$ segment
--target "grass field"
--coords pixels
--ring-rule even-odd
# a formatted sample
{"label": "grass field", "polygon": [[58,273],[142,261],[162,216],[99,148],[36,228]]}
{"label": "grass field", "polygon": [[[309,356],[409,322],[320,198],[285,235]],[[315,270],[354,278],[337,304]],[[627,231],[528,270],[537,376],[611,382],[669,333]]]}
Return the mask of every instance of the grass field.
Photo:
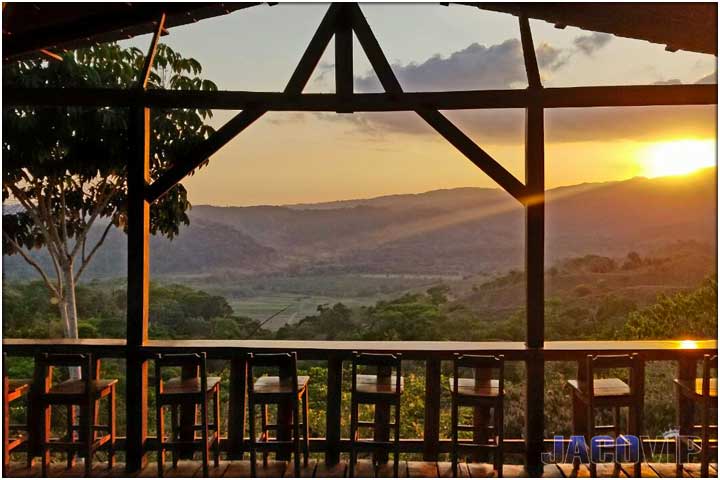
{"label": "grass field", "polygon": [[345,298],[322,296],[314,296],[278,293],[270,295],[228,300],[236,315],[246,316],[261,321],[269,319],[264,328],[275,331],[287,323],[292,323],[317,312],[317,305],[327,304],[331,305],[341,302],[350,307],[355,307],[365,305],[373,305],[377,301],[383,299],[382,295],[358,298]]}

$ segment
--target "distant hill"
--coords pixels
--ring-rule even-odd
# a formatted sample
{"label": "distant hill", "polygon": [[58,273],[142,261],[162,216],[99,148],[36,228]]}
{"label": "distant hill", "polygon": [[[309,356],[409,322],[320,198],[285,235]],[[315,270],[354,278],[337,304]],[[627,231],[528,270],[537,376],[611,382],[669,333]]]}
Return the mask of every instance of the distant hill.
{"label": "distant hill", "polygon": [[[190,213],[191,222],[174,242],[154,238],[151,247],[151,271],[161,274],[201,275],[226,271],[241,273],[280,272],[432,273],[467,274],[522,268],[524,245],[524,215],[522,207],[505,192],[487,188],[458,188],[411,195],[393,195],[367,199],[301,205],[238,207],[195,206]],[[685,177],[635,178],[624,181],[587,184],[551,189],[547,195],[547,257],[549,265],[560,259],[592,253],[609,256],[625,256],[629,251],[650,252],[681,241],[694,240],[714,245],[716,220],[716,191],[715,168],[710,168]],[[125,275],[125,235],[114,231],[99,254],[87,278]],[[33,273],[19,258],[4,257],[5,277],[26,277]]]}

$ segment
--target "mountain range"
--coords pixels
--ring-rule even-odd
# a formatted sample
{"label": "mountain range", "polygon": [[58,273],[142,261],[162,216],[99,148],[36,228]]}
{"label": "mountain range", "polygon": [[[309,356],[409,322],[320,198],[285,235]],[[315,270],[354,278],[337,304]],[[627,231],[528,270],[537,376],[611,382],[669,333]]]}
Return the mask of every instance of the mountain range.
{"label": "mountain range", "polygon": [[[151,272],[161,275],[201,276],[229,272],[234,274],[347,272],[352,273],[408,273],[461,274],[486,273],[522,267],[524,246],[524,209],[504,191],[492,188],[457,188],[423,193],[321,203],[277,206],[226,207],[196,204],[189,213],[191,224],[182,228],[177,239],[153,238],[151,242]],[[651,252],[678,241],[693,240],[715,245],[717,217],[716,210],[716,169],[711,167],[683,177],[635,178],[622,181],[583,184],[552,189],[547,192],[546,256],[548,265],[564,258],[591,253],[610,256],[624,256],[628,251]],[[122,232],[113,230],[88,269],[85,279],[124,276],[126,271],[126,239]],[[19,258],[3,256],[4,276],[8,278],[33,278],[36,273]],[[98,225],[90,236],[97,238],[103,225]]]}

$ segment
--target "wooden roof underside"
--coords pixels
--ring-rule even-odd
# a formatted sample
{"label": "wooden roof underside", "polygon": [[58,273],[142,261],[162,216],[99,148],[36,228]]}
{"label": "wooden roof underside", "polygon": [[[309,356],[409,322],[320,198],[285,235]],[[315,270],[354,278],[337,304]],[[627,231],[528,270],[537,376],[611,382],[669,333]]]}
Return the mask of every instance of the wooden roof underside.
{"label": "wooden roof underside", "polygon": [[671,51],[682,50],[717,55],[717,3],[584,3],[580,4],[554,3],[489,3],[481,2],[468,4],[479,8],[518,15],[523,14],[530,18],[542,20],[552,23],[559,27],[572,26],[591,31],[609,33],[617,36],[643,40],[664,45]]}
{"label": "wooden roof underside", "polygon": [[[207,18],[228,14],[261,3],[16,3],[3,3],[3,61],[24,57],[44,49],[54,51],[69,50],[92,44],[120,40],[152,32],[162,12],[167,13],[166,28],[192,23]],[[582,29],[649,41],[667,46],[668,50],[685,50],[717,55],[717,8],[715,3],[585,3],[581,4],[535,3],[462,3],[470,6],[543,20],[562,26],[574,26]]]}

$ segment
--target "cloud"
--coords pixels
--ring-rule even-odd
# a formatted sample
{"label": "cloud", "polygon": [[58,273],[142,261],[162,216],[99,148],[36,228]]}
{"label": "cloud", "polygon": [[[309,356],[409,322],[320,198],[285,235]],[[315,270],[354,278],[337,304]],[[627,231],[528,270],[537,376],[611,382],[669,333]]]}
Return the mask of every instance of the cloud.
{"label": "cloud", "polygon": [[[464,49],[454,52],[446,57],[435,55],[421,63],[393,64],[393,69],[405,91],[428,91],[482,89],[521,87],[527,85],[527,80],[520,41],[516,39],[509,39],[501,43],[488,46],[473,43]],[[536,49],[539,67],[547,71],[555,71],[567,62],[563,51],[544,42]],[[373,92],[382,89],[373,71],[355,79],[356,89],[361,92]]]}
{"label": "cloud", "polygon": [[[546,114],[546,137],[549,142],[567,142],[625,140],[649,140],[655,138],[694,135],[715,136],[715,107],[689,107],[572,108],[548,110]],[[509,39],[498,44],[486,46],[474,43],[447,56],[435,55],[422,62],[393,65],[393,69],[405,91],[428,91],[523,88],[527,85],[521,43],[516,39]],[[524,110],[470,110],[446,112],[447,116],[472,138],[480,143],[501,144],[516,144],[523,141],[524,123]],[[358,113],[339,117],[331,114],[315,114],[324,121],[344,121],[354,133],[361,133],[373,142],[389,134],[400,134],[430,137],[438,134],[413,112],[390,112],[386,113]],[[612,36],[604,34],[593,34],[575,38],[575,48],[561,49],[545,42],[535,48],[542,75],[548,75],[566,65],[573,55],[582,54],[590,55],[609,41]],[[354,79],[357,92],[377,92],[383,90],[373,71]],[[667,79],[658,84],[679,84],[679,79]],[[701,81],[714,82],[716,74],[706,76]],[[326,72],[330,66],[325,65],[320,68]]]}
{"label": "cloud", "polygon": [[579,36],[574,39],[573,43],[577,50],[588,56],[592,56],[597,51],[609,43],[612,38],[612,35],[605,33],[596,32],[591,34]]}

